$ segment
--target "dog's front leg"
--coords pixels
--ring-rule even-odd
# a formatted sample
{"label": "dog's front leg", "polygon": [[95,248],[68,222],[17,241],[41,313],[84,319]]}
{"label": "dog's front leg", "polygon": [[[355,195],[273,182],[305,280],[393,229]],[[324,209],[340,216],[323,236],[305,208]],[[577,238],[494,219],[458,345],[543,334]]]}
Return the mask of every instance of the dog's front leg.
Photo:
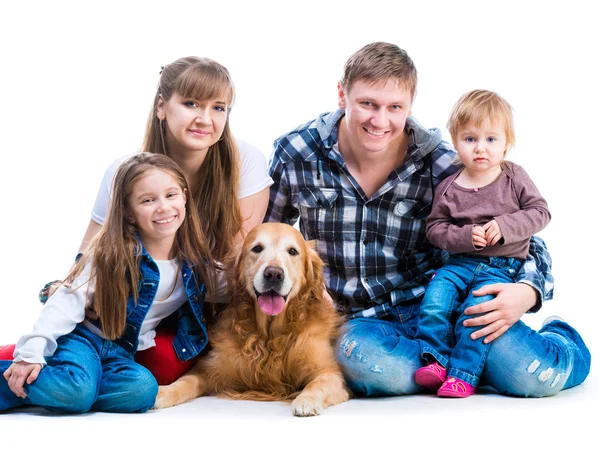
{"label": "dog's front leg", "polygon": [[155,402],[153,409],[162,409],[177,405],[189,401],[206,393],[208,385],[207,384],[207,378],[193,369],[192,370],[171,384],[166,386],[159,386],[159,390]]}
{"label": "dog's front leg", "polygon": [[341,374],[331,371],[319,374],[315,379],[310,382],[292,403],[292,408],[294,416],[311,416],[321,414],[327,407],[347,401],[350,397]]}

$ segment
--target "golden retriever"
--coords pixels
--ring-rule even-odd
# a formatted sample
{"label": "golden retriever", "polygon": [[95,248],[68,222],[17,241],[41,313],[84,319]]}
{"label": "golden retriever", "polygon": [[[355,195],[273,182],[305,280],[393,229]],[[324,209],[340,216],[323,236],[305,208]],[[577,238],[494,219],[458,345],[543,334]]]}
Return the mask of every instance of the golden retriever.
{"label": "golden retriever", "polygon": [[155,403],[156,409],[177,405],[205,394],[220,395],[237,399],[272,400],[292,400],[293,415],[308,416],[321,414],[325,408],[349,400],[349,395],[332,347],[340,320],[331,303],[323,299],[323,263],[310,242],[306,242],[297,230],[287,224],[265,223],[251,230],[240,249],[227,264],[230,276],[231,301],[209,334],[211,350],[200,358],[194,368],[169,386],[161,386]]}

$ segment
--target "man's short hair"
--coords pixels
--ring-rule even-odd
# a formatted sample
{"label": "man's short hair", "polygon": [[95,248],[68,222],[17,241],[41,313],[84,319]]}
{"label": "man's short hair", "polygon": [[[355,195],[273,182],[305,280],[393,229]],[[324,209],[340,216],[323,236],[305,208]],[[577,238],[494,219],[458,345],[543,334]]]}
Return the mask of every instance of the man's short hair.
{"label": "man's short hair", "polygon": [[365,46],[351,56],[344,66],[344,73],[341,82],[347,94],[355,82],[362,80],[372,83],[382,80],[392,79],[397,81],[399,85],[406,88],[414,99],[416,93],[417,79],[417,71],[412,60],[404,50],[393,44],[382,42],[375,42]]}

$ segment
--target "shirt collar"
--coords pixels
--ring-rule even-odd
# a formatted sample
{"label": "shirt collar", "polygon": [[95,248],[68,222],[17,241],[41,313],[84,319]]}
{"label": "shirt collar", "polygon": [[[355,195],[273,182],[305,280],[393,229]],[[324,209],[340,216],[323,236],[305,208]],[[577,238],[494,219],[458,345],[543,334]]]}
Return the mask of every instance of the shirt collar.
{"label": "shirt collar", "polygon": [[[406,122],[405,129],[409,137],[409,142],[407,152],[413,160],[418,161],[427,155],[441,142],[442,138],[440,130],[436,128],[432,129],[428,129],[422,126],[413,116],[409,116]],[[328,153],[338,141],[338,132],[339,122],[345,114],[345,110],[338,109],[330,113],[323,114],[318,118],[317,127],[323,149]]]}

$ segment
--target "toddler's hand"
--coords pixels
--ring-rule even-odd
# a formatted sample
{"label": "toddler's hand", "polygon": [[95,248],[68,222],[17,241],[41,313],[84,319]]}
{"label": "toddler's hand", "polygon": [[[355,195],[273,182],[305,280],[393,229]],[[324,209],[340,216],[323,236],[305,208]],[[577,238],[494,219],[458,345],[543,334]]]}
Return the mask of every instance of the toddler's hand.
{"label": "toddler's hand", "polygon": [[487,242],[485,236],[485,231],[483,227],[478,225],[475,225],[472,230],[472,241],[474,246],[477,247],[482,248],[486,246]]}
{"label": "toddler's hand", "polygon": [[3,375],[6,380],[11,391],[17,396],[21,398],[26,398],[26,394],[23,387],[25,383],[30,384],[36,380],[42,368],[41,364],[30,363],[22,361],[20,362],[13,362],[9,368],[5,371]]}
{"label": "toddler's hand", "polygon": [[483,228],[485,231],[485,237],[488,245],[492,246],[496,244],[502,237],[502,233],[498,224],[494,219],[484,225]]}

